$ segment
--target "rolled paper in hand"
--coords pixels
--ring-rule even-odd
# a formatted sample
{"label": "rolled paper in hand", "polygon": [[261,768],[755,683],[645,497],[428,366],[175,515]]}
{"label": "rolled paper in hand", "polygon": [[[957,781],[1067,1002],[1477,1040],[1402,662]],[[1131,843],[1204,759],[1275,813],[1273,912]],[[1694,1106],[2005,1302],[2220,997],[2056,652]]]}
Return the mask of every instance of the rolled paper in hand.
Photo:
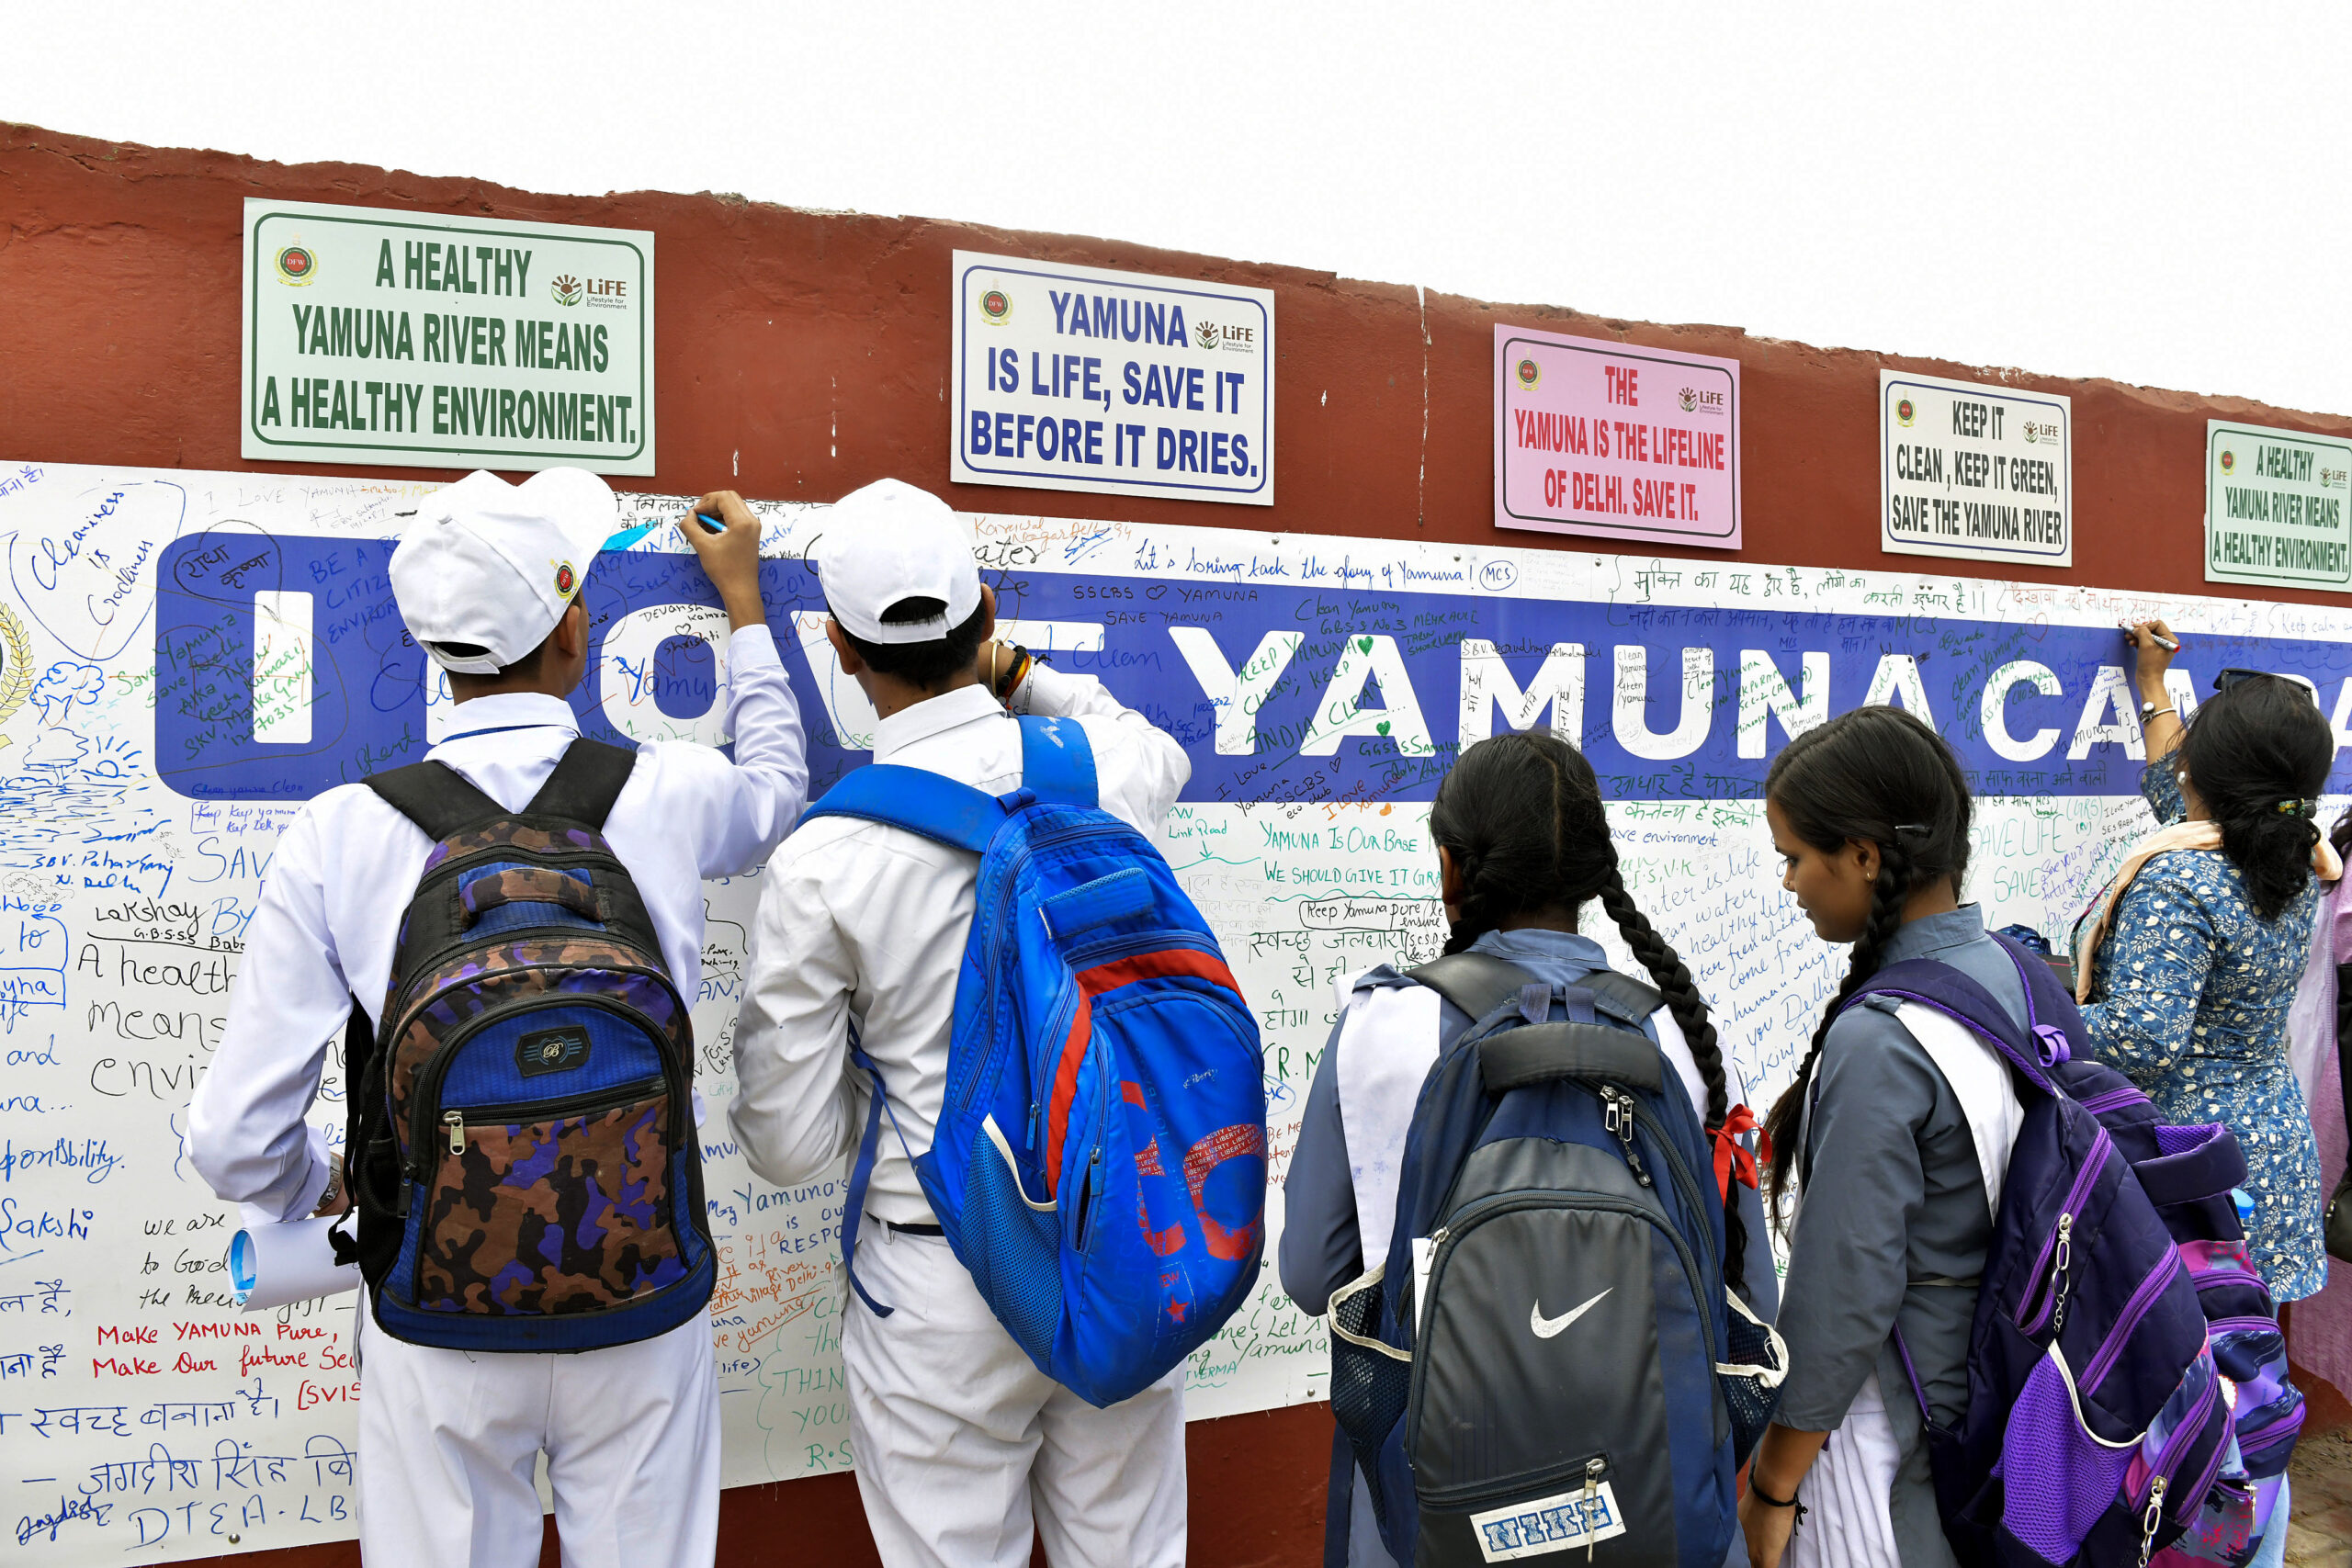
{"label": "rolled paper in hand", "polygon": [[228,1255],[228,1270],[232,1292],[242,1310],[250,1313],[270,1310],[300,1301],[353,1291],[362,1282],[357,1264],[337,1265],[329,1230],[336,1221],[327,1216],[272,1224],[249,1224],[232,1235]]}

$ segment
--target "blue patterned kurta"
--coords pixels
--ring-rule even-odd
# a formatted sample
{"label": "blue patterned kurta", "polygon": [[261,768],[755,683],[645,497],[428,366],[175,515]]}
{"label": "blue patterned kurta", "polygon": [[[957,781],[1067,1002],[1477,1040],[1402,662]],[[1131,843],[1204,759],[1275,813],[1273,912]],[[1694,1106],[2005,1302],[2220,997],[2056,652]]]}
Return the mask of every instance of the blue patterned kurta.
{"label": "blue patterned kurta", "polygon": [[[2096,1001],[2083,1010],[2097,1053],[2146,1091],[2166,1122],[2226,1124],[2244,1146],[2255,1210],[2249,1237],[2252,1258],[2276,1298],[2283,1302],[2315,1294],[2326,1282],[2319,1161],[2306,1102],[2288,1056],[2287,1021],[2312,938],[2320,886],[2314,877],[2271,922],[2258,918],[2238,867],[2221,851],[2175,851],[2150,859],[2124,894],[2095,964]],[[2185,818],[2174,755],[2160,759],[2146,769],[2141,789],[2163,823]]]}

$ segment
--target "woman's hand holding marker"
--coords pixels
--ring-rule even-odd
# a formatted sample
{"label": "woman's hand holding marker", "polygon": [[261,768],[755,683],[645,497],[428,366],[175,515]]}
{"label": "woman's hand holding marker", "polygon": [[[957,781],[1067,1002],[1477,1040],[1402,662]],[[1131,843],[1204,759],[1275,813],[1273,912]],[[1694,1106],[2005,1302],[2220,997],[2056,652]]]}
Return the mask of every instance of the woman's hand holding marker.
{"label": "woman's hand holding marker", "polygon": [[2135,679],[2142,700],[2141,718],[2148,754],[2152,759],[2167,753],[2177,744],[2181,731],[2180,715],[2165,684],[2167,671],[2181,645],[2162,619],[2123,623],[2127,644],[2137,650]]}

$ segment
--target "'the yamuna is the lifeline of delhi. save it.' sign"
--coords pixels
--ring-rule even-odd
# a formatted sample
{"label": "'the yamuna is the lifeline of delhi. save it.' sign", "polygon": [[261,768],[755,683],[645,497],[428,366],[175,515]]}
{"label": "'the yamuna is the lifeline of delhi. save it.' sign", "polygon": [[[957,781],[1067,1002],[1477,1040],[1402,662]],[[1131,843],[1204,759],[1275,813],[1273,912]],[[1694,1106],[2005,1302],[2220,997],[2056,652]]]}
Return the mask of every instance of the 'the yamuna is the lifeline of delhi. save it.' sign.
{"label": "'the yamuna is the lifeline of delhi. save it.' sign", "polygon": [[1495,329],[1495,520],[1498,526],[1649,542],[1737,549],[1741,544],[1739,364],[1734,360],[1499,325]]}

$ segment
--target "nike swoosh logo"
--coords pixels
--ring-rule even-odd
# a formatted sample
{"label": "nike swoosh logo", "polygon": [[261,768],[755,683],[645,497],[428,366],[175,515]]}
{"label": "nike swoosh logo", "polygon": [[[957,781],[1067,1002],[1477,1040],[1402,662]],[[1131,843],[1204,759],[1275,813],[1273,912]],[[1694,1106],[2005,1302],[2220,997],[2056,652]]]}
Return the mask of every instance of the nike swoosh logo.
{"label": "nike swoosh logo", "polygon": [[1531,1304],[1531,1329],[1537,1337],[1547,1339],[1555,1336],[1575,1323],[1608,1294],[1613,1287],[1603,1291],[1570,1311],[1557,1317],[1547,1319],[1541,1314],[1540,1300]]}

